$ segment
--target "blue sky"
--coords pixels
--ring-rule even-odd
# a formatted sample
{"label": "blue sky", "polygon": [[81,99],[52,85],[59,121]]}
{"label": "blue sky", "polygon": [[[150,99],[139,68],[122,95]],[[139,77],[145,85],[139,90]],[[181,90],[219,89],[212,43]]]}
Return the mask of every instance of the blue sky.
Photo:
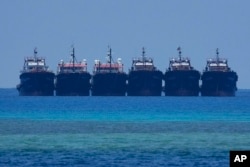
{"label": "blue sky", "polygon": [[239,79],[237,84],[240,89],[250,88],[250,20],[250,9],[249,11],[250,1],[246,0],[0,0],[0,55],[1,59],[0,78],[0,88],[14,88],[19,82],[19,76],[23,63],[24,57],[33,55],[33,49],[37,47],[39,56],[46,57],[46,61],[50,68],[56,73],[57,63],[62,59],[66,61],[69,60],[72,43],[75,47],[75,53],[78,60],[87,59],[88,65],[88,70],[92,73],[93,65],[95,59],[99,59],[104,62],[109,44],[112,47],[114,59],[122,58],[126,73],[131,66],[132,58],[141,56],[142,47],[146,47],[146,55],[153,58],[157,68],[164,72],[169,64],[169,59],[178,55],[176,48],[181,45],[183,56],[190,58],[192,64],[197,70],[202,71],[205,67],[207,58],[215,57],[216,48],[220,49],[220,57],[228,59],[230,67],[238,73]]}

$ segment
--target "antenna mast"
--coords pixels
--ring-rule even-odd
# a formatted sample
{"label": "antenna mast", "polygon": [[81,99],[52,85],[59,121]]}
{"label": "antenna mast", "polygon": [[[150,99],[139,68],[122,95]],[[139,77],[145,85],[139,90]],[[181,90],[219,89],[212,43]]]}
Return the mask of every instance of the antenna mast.
{"label": "antenna mast", "polygon": [[219,61],[219,49],[217,47],[216,52],[216,58],[218,64]]}
{"label": "antenna mast", "polygon": [[109,69],[111,73],[111,67],[112,55],[111,54],[112,50],[110,46],[108,46],[108,55],[107,55],[108,57]]}
{"label": "antenna mast", "polygon": [[73,45],[72,54],[71,55],[73,59],[73,72],[75,72],[75,55],[74,51],[75,53],[74,47]]}
{"label": "antenna mast", "polygon": [[177,49],[179,52],[179,58],[181,61],[181,57],[182,51],[181,53],[181,48],[180,45]]}
{"label": "antenna mast", "polygon": [[37,48],[35,48],[34,51],[34,56],[36,64],[36,68],[35,66],[36,70],[38,70],[38,65],[37,52]]}
{"label": "antenna mast", "polygon": [[143,65],[145,65],[145,48],[143,46],[142,51],[142,55]]}
{"label": "antenna mast", "polygon": [[36,47],[34,50],[34,53],[35,61],[37,61],[37,52],[38,54],[37,49]]}

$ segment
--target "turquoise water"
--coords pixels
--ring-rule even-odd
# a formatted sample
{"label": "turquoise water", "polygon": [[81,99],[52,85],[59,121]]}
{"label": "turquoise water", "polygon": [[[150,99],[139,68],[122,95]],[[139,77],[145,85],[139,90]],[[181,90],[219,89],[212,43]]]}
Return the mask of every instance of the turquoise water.
{"label": "turquoise water", "polygon": [[250,90],[240,90],[235,97],[19,97],[15,89],[0,89],[0,166],[119,166],[129,167],[134,166],[187,166],[229,166],[229,150],[250,150]]}

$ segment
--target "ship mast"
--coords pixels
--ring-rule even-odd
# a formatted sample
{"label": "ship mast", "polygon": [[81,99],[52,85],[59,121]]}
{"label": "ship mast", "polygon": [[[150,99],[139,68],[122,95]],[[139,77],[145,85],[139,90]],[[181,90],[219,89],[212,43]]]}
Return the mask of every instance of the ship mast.
{"label": "ship mast", "polygon": [[216,52],[216,60],[218,64],[219,62],[219,49],[217,47]]}
{"label": "ship mast", "polygon": [[37,49],[36,47],[34,50],[34,56],[36,62],[37,60],[37,52],[38,54]]}
{"label": "ship mast", "polygon": [[146,60],[145,55],[145,48],[143,46],[142,51],[142,56],[143,66],[145,66],[145,58]]}
{"label": "ship mast", "polygon": [[111,73],[111,64],[112,58],[111,51],[112,51],[110,47],[109,46],[108,54],[107,55],[108,57],[109,69]]}
{"label": "ship mast", "polygon": [[38,64],[37,55],[38,51],[37,53],[37,48],[35,48],[34,51],[34,56],[36,64],[36,70],[38,70]]}
{"label": "ship mast", "polygon": [[182,51],[181,53],[181,48],[180,45],[177,49],[179,52],[179,60],[181,60],[181,55]]}
{"label": "ship mast", "polygon": [[73,72],[75,72],[75,57],[74,48],[73,46],[71,57],[72,55],[73,63]]}

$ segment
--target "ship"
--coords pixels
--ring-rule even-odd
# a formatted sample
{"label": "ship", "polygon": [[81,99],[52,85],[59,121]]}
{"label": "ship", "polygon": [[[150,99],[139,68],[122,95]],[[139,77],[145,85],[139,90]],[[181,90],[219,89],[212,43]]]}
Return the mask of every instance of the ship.
{"label": "ship", "polygon": [[177,58],[172,58],[169,62],[169,68],[166,70],[164,78],[165,83],[164,90],[166,96],[198,96],[199,94],[199,88],[200,72],[192,67],[190,61],[191,60],[187,57],[182,57],[181,47],[178,47],[179,57]]}
{"label": "ship", "polygon": [[219,52],[217,47],[216,54],[216,58],[208,59],[207,62],[205,69],[202,74],[201,79],[202,83],[201,88],[201,96],[235,96],[235,92],[237,91],[237,87],[236,84],[238,80],[238,76],[236,72],[232,70],[231,69],[228,65],[228,63],[227,59],[221,58],[219,56]]}
{"label": "ship", "polygon": [[58,65],[57,69],[57,73],[55,82],[55,86],[56,96],[89,96],[90,94],[90,86],[91,88],[90,82],[91,76],[89,72],[87,70],[87,64],[86,59],[81,60],[83,61],[78,62],[75,57],[75,49],[73,46],[72,50],[71,59],[69,62],[64,62],[62,59]]}
{"label": "ship", "polygon": [[91,87],[92,96],[125,96],[126,94],[126,87],[127,87],[126,83],[127,79],[127,75],[123,70],[123,65],[121,61],[121,58],[118,58],[116,62],[113,60],[112,55],[112,51],[110,47],[108,49],[107,59],[107,63],[101,63],[100,60],[95,60],[94,69],[93,67],[92,84],[92,89]]}
{"label": "ship", "polygon": [[153,59],[145,56],[145,49],[143,46],[142,51],[142,56],[138,58],[134,58],[132,62],[132,66],[130,70],[129,69],[128,80],[128,84],[127,95],[130,96],[161,96],[162,92],[162,85],[163,73],[157,69],[154,65]]}
{"label": "ship", "polygon": [[30,57],[26,57],[24,61],[24,65],[20,75],[19,77],[20,79],[20,84],[17,85],[17,89],[19,93],[20,96],[53,96],[54,94],[54,80],[55,74],[50,70],[49,69],[47,65],[46,66],[45,58],[37,56],[37,49],[34,49],[34,56]]}

